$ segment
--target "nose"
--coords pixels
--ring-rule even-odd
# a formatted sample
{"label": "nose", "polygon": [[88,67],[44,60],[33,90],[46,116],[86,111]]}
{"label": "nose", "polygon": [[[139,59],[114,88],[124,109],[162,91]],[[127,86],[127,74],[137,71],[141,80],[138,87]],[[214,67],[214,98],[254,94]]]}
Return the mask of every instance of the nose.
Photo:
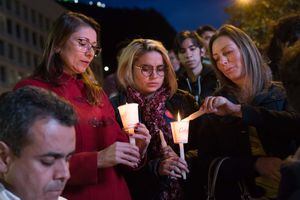
{"label": "nose", "polygon": [[192,51],[188,49],[185,51],[185,57],[188,58],[192,57]]}
{"label": "nose", "polygon": [[89,48],[87,48],[85,54],[88,58],[92,58],[93,57],[95,53],[93,48],[91,47]]}
{"label": "nose", "polygon": [[228,61],[227,57],[223,56],[222,55],[219,59],[219,63],[224,66],[225,65],[229,64],[228,63]]}
{"label": "nose", "polygon": [[69,163],[70,162],[68,162],[64,160],[65,161],[62,161],[58,163],[57,164],[55,171],[54,178],[55,180],[60,179],[58,180],[64,181],[68,180],[70,178]]}

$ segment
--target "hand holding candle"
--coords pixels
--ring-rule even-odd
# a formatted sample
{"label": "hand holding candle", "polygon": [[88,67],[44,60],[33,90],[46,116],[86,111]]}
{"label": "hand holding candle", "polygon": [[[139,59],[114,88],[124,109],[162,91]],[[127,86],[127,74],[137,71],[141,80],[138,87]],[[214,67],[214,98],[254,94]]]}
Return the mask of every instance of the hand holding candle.
{"label": "hand holding candle", "polygon": [[133,134],[134,134],[134,126],[139,122],[138,109],[138,104],[134,103],[131,103],[127,104],[127,103],[125,104],[118,107],[118,108],[122,122],[124,129],[128,131],[130,142],[130,144],[134,144],[135,146],[135,138],[132,137],[129,135]]}
{"label": "hand holding candle", "polygon": [[[184,161],[185,159],[184,152],[184,148],[183,144],[188,142],[189,121],[190,120],[183,121],[180,120],[180,116],[178,112],[178,121],[172,122],[171,121],[171,126],[173,137],[174,143],[179,144],[180,150],[180,159],[181,157]],[[183,179],[186,179],[186,173],[184,172],[182,173]]]}

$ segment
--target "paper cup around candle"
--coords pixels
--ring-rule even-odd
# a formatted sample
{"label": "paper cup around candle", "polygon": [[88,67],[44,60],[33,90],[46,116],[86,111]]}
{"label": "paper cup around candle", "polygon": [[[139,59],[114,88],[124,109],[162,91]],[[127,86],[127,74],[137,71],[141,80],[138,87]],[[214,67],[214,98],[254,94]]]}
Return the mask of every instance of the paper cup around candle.
{"label": "paper cup around candle", "polygon": [[173,121],[175,122],[171,122],[171,126],[173,137],[174,143],[178,144],[179,143],[187,143],[188,141],[189,123],[189,121]]}
{"label": "paper cup around candle", "polygon": [[121,119],[124,129],[127,129],[130,134],[134,134],[134,126],[139,122],[138,109],[138,104],[136,103],[129,103],[119,106],[118,108],[120,115]]}

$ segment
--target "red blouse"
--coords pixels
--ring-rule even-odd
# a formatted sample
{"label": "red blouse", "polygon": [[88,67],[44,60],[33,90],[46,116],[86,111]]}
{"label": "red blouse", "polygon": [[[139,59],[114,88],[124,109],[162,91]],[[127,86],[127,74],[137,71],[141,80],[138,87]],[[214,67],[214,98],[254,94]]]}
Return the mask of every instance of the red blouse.
{"label": "red blouse", "polygon": [[63,196],[70,200],[127,200],[131,199],[130,194],[125,181],[117,166],[113,167],[98,169],[97,166],[97,152],[109,146],[117,141],[128,141],[127,135],[121,130],[115,119],[115,115],[112,106],[104,92],[102,94],[102,102],[100,106],[93,106],[88,103],[85,93],[84,85],[82,80],[78,80],[64,73],[60,79],[63,84],[57,87],[43,81],[31,78],[23,80],[17,84],[15,88],[19,88],[28,85],[35,86],[51,90],[71,103],[76,111],[78,118],[78,122],[75,127],[76,131],[76,152],[72,157],[70,161],[70,169],[71,177],[68,182],[64,191]]}

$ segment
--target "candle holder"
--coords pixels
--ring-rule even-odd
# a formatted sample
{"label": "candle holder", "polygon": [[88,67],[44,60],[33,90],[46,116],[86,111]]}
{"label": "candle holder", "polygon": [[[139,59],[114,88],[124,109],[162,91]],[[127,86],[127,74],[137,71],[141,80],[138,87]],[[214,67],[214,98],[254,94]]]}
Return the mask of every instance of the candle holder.
{"label": "candle holder", "polygon": [[129,135],[130,144],[134,144],[135,146],[135,138],[134,138],[130,136],[134,134],[134,128],[137,123],[139,123],[138,106],[138,104],[136,103],[127,103],[125,104],[118,107],[118,108],[123,126],[126,131]]}
{"label": "candle holder", "polygon": [[[185,160],[184,149],[184,143],[187,143],[188,141],[189,124],[189,120],[180,120],[180,116],[178,113],[178,121],[172,122],[171,121],[171,126],[173,138],[175,144],[179,144],[180,150],[180,159],[181,157],[184,161]],[[182,174],[184,181],[186,178],[186,174],[184,171]]]}

